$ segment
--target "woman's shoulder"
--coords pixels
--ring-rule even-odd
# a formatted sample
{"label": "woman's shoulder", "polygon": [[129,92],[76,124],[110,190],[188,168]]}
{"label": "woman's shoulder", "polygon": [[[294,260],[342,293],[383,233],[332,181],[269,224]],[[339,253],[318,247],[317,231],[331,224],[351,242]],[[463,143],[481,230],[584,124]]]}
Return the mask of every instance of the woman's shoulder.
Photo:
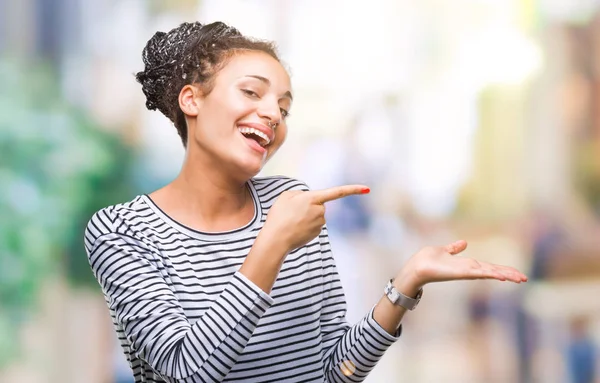
{"label": "woman's shoulder", "polygon": [[90,240],[94,240],[102,236],[110,234],[117,234],[135,224],[145,222],[144,218],[151,212],[142,195],[138,195],[130,201],[119,203],[105,207],[95,212],[89,220],[86,226],[85,233],[86,239]]}
{"label": "woman's shoulder", "polygon": [[291,190],[308,191],[309,189],[308,185],[303,181],[292,177],[281,175],[275,175],[273,176],[255,177],[251,179],[251,181],[257,191],[261,191],[265,193],[269,193],[276,190],[280,192]]}

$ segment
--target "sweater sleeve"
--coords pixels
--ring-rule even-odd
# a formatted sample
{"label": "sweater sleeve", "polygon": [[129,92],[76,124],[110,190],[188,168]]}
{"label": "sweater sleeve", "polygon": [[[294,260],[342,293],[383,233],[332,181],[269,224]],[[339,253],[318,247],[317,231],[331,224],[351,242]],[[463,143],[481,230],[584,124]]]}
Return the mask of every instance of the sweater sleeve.
{"label": "sweater sleeve", "polygon": [[373,318],[373,307],[362,320],[352,326],[346,321],[346,303],[343,290],[332,253],[326,228],[324,228],[320,236],[321,250],[323,258],[325,278],[326,282],[320,322],[324,347],[324,363],[326,382],[359,382],[363,381],[388,349],[399,337],[401,333],[401,326],[393,336],[384,330]]}
{"label": "sweater sleeve", "polygon": [[102,289],[110,309],[114,313],[117,323],[122,327],[134,353],[154,369],[167,382],[190,382],[221,381],[234,365],[250,339],[261,317],[273,303],[273,299],[239,272],[234,274],[222,293],[196,322],[192,324],[188,321],[178,300],[165,278],[162,265],[155,250],[147,240],[129,232],[119,233],[115,231],[115,220],[109,211],[104,210],[95,214],[88,224],[85,235],[86,250],[92,270]]}

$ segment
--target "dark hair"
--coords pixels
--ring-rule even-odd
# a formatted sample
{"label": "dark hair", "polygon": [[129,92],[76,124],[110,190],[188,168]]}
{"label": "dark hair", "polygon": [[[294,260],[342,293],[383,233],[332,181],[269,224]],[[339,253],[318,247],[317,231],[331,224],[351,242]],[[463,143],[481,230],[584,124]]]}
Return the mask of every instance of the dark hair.
{"label": "dark hair", "polygon": [[146,107],[150,110],[158,110],[173,122],[185,147],[187,143],[187,128],[184,114],[179,105],[178,99],[181,89],[186,85],[196,83],[200,85],[205,96],[209,93],[214,85],[214,76],[227,62],[232,57],[240,51],[256,51],[263,52],[280,61],[274,43],[255,39],[244,36],[236,29],[221,22],[216,22],[204,25],[198,22],[190,23],[185,22],[168,32],[156,32],[152,38],[147,42],[142,54],[145,69],[136,74],[136,79],[142,86],[142,90],[146,97]]}

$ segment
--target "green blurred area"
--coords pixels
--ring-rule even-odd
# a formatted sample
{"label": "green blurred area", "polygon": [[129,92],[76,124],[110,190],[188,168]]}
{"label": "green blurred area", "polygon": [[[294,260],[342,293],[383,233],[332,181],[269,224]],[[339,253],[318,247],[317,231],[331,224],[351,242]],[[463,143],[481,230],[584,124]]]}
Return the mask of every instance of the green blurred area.
{"label": "green blurred area", "polygon": [[97,284],[90,270],[84,250],[82,233],[88,220],[94,212],[103,207],[123,200],[132,190],[129,174],[133,150],[124,145],[121,140],[99,128],[85,112],[69,106],[61,97],[56,75],[50,66],[6,60],[0,62],[0,149],[1,157],[0,182],[0,264],[0,368],[18,355],[18,341],[19,327],[35,309],[40,289],[45,279],[63,274],[73,286],[97,289]]}

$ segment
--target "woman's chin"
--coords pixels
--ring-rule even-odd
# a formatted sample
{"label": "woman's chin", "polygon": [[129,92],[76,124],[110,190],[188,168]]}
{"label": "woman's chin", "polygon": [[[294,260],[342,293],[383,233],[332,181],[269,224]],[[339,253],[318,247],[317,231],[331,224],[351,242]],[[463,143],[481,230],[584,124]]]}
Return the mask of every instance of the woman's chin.
{"label": "woman's chin", "polygon": [[239,173],[243,175],[247,179],[251,178],[257,175],[262,169],[265,163],[264,161],[257,158],[247,159],[243,161],[239,162],[237,168],[239,169]]}

